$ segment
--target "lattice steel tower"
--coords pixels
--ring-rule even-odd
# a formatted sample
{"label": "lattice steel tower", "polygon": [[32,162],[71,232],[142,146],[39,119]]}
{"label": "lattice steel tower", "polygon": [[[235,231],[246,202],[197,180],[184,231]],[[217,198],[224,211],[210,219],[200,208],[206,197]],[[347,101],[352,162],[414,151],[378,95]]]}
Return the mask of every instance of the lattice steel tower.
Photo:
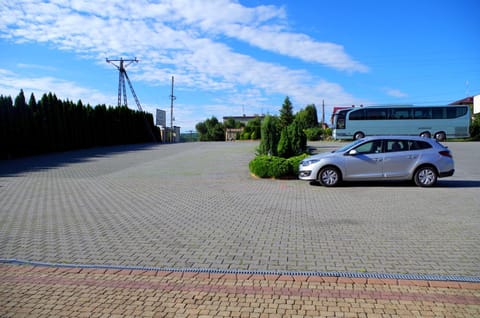
{"label": "lattice steel tower", "polygon": [[[126,79],[139,111],[143,112],[143,110],[135,92],[132,85],[125,68],[134,62],[139,63],[136,57],[133,59],[125,59],[121,58],[118,60],[110,59],[106,58],[106,62],[111,64],[115,66],[119,71],[118,99],[118,107],[123,106],[128,107],[127,98],[127,94],[125,84],[125,79]],[[146,127],[149,132],[151,136],[153,141],[156,141],[156,137],[145,116],[145,121]],[[122,106],[122,95],[124,104]],[[118,62],[119,64],[114,63]]]}
{"label": "lattice steel tower", "polygon": [[[106,62],[111,64],[115,66],[119,71],[118,99],[118,106],[124,106],[128,106],[127,99],[127,94],[125,84],[125,78],[127,81],[138,108],[141,112],[143,110],[134,90],[125,68],[134,62],[138,63],[137,58],[131,59],[125,59],[121,58],[118,60],[108,59],[107,57]],[[122,95],[124,104],[122,105]],[[113,62],[119,62],[118,65]]]}

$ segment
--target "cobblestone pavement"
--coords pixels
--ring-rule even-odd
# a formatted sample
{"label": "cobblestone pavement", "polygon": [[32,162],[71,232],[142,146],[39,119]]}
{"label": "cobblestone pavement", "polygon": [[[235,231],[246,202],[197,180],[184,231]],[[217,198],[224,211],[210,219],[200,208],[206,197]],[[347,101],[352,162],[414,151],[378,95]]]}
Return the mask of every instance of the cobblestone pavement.
{"label": "cobblestone pavement", "polygon": [[[440,180],[439,186],[431,189],[421,189],[406,183],[384,183],[350,184],[337,188],[325,188],[297,180],[264,180],[250,177],[247,164],[254,156],[257,143],[236,142],[232,143],[197,143],[162,145],[140,145],[92,149],[0,162],[0,258],[56,263],[151,267],[157,268],[246,270],[250,271],[388,273],[480,277],[480,219],[479,215],[480,161],[480,143],[446,143],[453,151],[456,162],[456,172],[453,177]],[[1,297],[4,302],[6,288],[25,288],[28,282],[13,278],[0,286]],[[327,151],[338,145],[334,143],[314,143],[315,151]],[[55,291],[51,283],[39,281],[38,286],[46,293]],[[170,296],[174,293],[189,297],[188,290],[164,291]],[[77,288],[75,284],[63,284],[66,289]],[[116,278],[105,275],[102,281]],[[259,292],[254,292],[255,298],[261,298]],[[96,289],[88,285],[80,288]]]}
{"label": "cobblestone pavement", "polygon": [[439,282],[407,280],[356,279],[328,277],[276,275],[244,275],[173,272],[169,271],[111,270],[0,265],[0,317],[300,317],[480,317],[480,283]]}

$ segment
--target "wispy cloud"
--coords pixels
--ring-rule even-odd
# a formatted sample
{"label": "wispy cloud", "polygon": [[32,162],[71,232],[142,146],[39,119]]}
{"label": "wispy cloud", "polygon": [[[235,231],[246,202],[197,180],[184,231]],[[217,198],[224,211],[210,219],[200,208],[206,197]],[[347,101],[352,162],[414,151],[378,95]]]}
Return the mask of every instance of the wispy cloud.
{"label": "wispy cloud", "polygon": [[92,88],[80,86],[76,83],[63,80],[52,77],[27,77],[20,75],[8,70],[0,69],[0,91],[5,95],[13,98],[17,96],[19,92],[19,88],[23,89],[27,98],[33,93],[37,99],[41,98],[44,94],[51,92],[56,94],[56,96],[62,99],[69,99],[75,102],[81,99],[84,104],[96,105],[104,103],[105,100],[114,100],[115,96],[107,96]]}
{"label": "wispy cloud", "polygon": [[398,89],[388,88],[384,88],[384,92],[389,96],[393,97],[400,98],[408,97],[408,94],[405,93]]}
{"label": "wispy cloud", "polygon": [[24,69],[32,69],[48,71],[57,71],[57,69],[55,67],[47,65],[34,64],[30,64],[21,63],[17,64],[17,67]]}
{"label": "wispy cloud", "polygon": [[290,68],[270,62],[260,61],[245,52],[239,53],[223,39],[228,38],[248,44],[252,47],[309,63],[313,63],[342,72],[367,72],[369,68],[348,55],[342,46],[334,43],[317,41],[307,35],[288,31],[288,19],[284,8],[276,6],[245,7],[235,0],[213,0],[209,1],[165,0],[153,3],[144,0],[134,1],[113,0],[81,1],[56,0],[48,2],[36,0],[21,0],[0,5],[0,36],[18,42],[45,42],[63,50],[71,51],[90,59],[103,60],[107,57],[114,58],[136,56],[142,60],[135,72],[135,78],[146,81],[153,85],[165,81],[165,74],[175,75],[178,85],[209,91],[222,90],[233,94],[239,90],[259,90],[264,94],[287,94],[300,103],[318,102],[321,98],[348,102],[354,99],[338,85],[321,78],[314,78],[307,70]]}

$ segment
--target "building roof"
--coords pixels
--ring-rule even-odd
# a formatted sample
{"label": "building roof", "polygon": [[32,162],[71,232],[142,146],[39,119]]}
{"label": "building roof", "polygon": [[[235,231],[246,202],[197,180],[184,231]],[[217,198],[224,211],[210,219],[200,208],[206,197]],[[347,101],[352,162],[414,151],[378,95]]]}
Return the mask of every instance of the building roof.
{"label": "building roof", "polygon": [[450,105],[468,105],[473,104],[474,96],[470,96],[454,102],[449,104]]}
{"label": "building roof", "polygon": [[258,115],[250,116],[242,115],[244,116],[225,116],[223,117],[223,121],[225,121],[229,119],[234,119],[235,121],[246,122],[247,122],[256,118],[258,118],[262,119],[266,116],[262,115]]}

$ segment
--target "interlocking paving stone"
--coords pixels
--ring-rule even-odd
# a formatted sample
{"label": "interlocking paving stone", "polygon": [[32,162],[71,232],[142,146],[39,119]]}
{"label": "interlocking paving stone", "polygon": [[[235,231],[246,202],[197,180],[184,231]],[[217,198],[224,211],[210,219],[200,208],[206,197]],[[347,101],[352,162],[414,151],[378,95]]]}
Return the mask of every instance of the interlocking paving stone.
{"label": "interlocking paving stone", "polygon": [[[52,262],[164,267],[307,271],[349,271],[480,276],[480,219],[478,215],[480,176],[477,164],[480,160],[480,145],[476,143],[449,143],[457,163],[455,177],[440,180],[438,188],[422,189],[406,184],[371,183],[330,189],[295,180],[266,180],[250,177],[247,164],[253,157],[258,143],[236,142],[232,143],[199,143],[160,145],[143,145],[92,149],[0,162],[0,257]],[[339,144],[319,143],[320,150],[325,151]]]}
{"label": "interlocking paving stone", "polygon": [[[384,183],[350,184],[333,189],[316,186],[299,180],[265,180],[252,177],[248,171],[248,163],[253,157],[258,143],[237,142],[233,143],[201,143],[162,145],[139,145],[90,149],[0,162],[0,258],[58,263],[197,269],[251,270],[259,272],[248,277],[226,274],[216,277],[204,272],[175,272],[122,270],[0,265],[0,317],[35,316],[176,316],[316,316],[320,315],[369,316],[432,316],[470,317],[479,316],[477,283],[415,281],[348,278],[257,274],[263,271],[385,273],[439,275],[480,276],[480,219],[478,215],[480,178],[480,143],[446,143],[453,151],[456,162],[455,177],[440,180],[438,187],[424,190],[405,183]],[[339,144],[333,143],[315,143],[319,150],[325,151]]]}

